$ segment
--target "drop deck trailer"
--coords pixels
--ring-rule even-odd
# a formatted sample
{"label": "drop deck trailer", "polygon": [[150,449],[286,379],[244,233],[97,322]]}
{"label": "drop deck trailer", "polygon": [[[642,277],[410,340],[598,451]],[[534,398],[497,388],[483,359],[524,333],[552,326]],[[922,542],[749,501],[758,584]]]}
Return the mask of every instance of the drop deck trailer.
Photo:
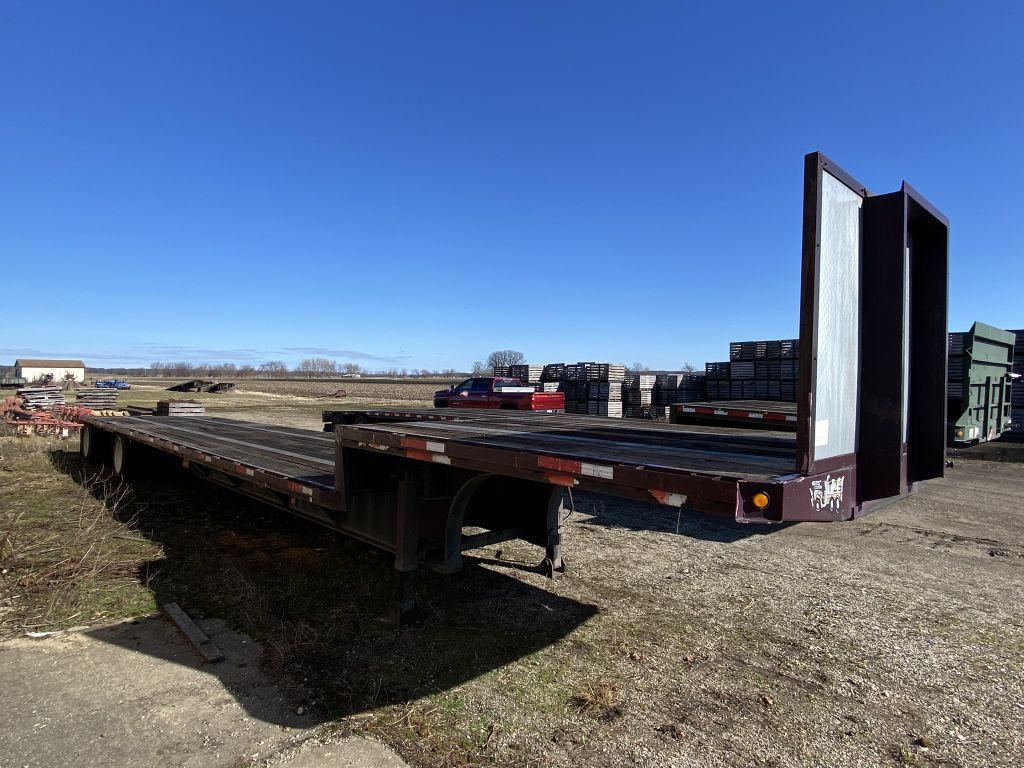
{"label": "drop deck trailer", "polygon": [[874,195],[824,156],[816,152],[805,157],[799,391],[794,433],[761,432],[718,426],[686,426],[558,414],[466,410],[392,409],[328,412],[330,433],[196,416],[87,417],[80,449],[87,460],[109,460],[116,472],[127,473],[153,450],[170,456],[197,475],[395,553],[396,584],[390,615],[401,622],[415,611],[413,575],[419,564],[448,574],[460,570],[465,550],[518,537],[545,548],[541,569],[553,577],[565,568],[561,550],[562,523],[574,490],[588,490],[703,512],[729,515],[744,523],[848,520],[910,494],[920,482],[943,475],[946,413],[946,302],[948,222],[907,183],[894,193]]}

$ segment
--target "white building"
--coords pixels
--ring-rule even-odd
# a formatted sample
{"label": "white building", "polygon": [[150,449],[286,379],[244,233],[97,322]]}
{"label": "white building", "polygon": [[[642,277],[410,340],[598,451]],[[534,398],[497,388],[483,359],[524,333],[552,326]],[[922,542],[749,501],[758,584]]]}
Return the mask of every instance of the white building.
{"label": "white building", "polygon": [[81,383],[85,381],[85,364],[80,360],[28,359],[17,359],[15,363],[15,377],[23,377],[30,382],[35,381],[48,374],[52,375],[55,383],[63,381],[66,374],[70,373],[74,375],[75,380]]}

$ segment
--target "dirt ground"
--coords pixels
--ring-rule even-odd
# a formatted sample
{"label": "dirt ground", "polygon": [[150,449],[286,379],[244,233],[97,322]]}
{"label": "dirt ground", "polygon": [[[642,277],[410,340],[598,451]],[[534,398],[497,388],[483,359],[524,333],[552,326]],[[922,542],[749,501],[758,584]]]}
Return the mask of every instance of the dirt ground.
{"label": "dirt ground", "polygon": [[194,650],[163,616],[155,616],[44,637],[12,639],[0,647],[0,667],[4,670],[5,694],[0,723],[0,767],[36,768],[73,765],[79,768],[129,765],[150,766],[262,766],[271,764],[289,768],[399,768],[407,764],[380,744],[363,738],[319,739],[313,718],[265,677],[260,667],[263,646],[217,620],[204,620],[200,625],[226,657],[217,663],[217,674],[209,674]]}
{"label": "dirt ground", "polygon": [[[25,526],[67,525],[70,507],[108,515],[110,532],[137,549],[116,549],[117,570],[80,576],[87,587],[46,615],[46,604],[17,597],[36,570],[6,553],[0,616],[9,634],[23,623],[62,625],[62,613],[79,612],[72,624],[152,613],[155,605],[175,599],[195,616],[220,619],[262,643],[261,669],[285,697],[307,706],[315,732],[337,738],[355,734],[380,739],[414,766],[1018,766],[1024,753],[1024,469],[1019,454],[1003,450],[962,451],[947,475],[912,498],[851,523],[758,528],[595,495],[579,495],[565,534],[569,574],[553,582],[528,569],[542,556],[538,549],[518,543],[474,552],[463,573],[450,577],[421,573],[418,592],[426,617],[422,625],[394,632],[377,621],[391,584],[389,556],[182,475],[140,481],[114,504],[109,483],[95,482],[73,453],[48,445],[31,452],[12,448],[0,445],[2,524],[24,551],[33,551]],[[267,419],[318,426],[320,403],[272,412]],[[94,609],[96,599],[114,590],[121,596]],[[262,406],[237,406],[238,417],[250,416]]]}
{"label": "dirt ground", "polygon": [[[267,423],[282,423],[314,429],[320,429],[322,411],[337,408],[363,408],[380,406],[431,407],[434,390],[446,388],[452,382],[396,380],[365,381],[354,379],[324,381],[264,380],[236,379],[236,391],[218,394],[166,392],[167,387],[181,381],[156,378],[132,378],[132,390],[119,392],[118,403],[124,405],[153,405],[157,399],[199,399],[206,405],[208,413],[229,418],[239,418]],[[344,396],[336,396],[340,389]]]}

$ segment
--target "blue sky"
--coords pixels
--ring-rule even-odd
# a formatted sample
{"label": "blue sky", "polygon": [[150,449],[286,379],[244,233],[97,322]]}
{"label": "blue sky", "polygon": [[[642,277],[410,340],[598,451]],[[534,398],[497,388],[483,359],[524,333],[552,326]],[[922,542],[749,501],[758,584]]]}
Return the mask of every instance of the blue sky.
{"label": "blue sky", "polygon": [[321,354],[374,367],[466,367],[495,348],[520,348],[530,361],[606,359],[665,368],[725,358],[729,340],[797,335],[802,156],[819,148],[877,192],[894,191],[905,177],[951,220],[950,327],[961,330],[977,319],[1002,327],[1024,327],[1024,192],[1024,15],[1019,4],[949,3],[765,4],[457,2],[376,3],[84,2],[5,2],[0,7],[0,257],[6,279],[0,327],[0,364],[21,355],[75,355],[96,366],[173,359],[255,361]]}

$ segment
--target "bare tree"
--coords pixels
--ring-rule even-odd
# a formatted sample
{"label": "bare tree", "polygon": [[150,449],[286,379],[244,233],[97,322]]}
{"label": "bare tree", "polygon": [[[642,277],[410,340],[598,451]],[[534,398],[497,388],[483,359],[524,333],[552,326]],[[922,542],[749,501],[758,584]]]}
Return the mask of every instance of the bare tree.
{"label": "bare tree", "polygon": [[259,365],[258,370],[260,373],[279,374],[286,373],[288,369],[287,365],[282,361],[266,361]]}
{"label": "bare tree", "polygon": [[237,364],[229,362],[223,362],[225,363],[213,364],[209,364],[207,371],[211,376],[218,377],[223,377],[234,376],[237,372]]}
{"label": "bare tree", "polygon": [[362,371],[361,366],[353,362],[342,364],[340,371],[346,375],[352,376],[361,374]]}
{"label": "bare tree", "polygon": [[249,364],[245,364],[238,367],[237,371],[237,375],[242,378],[249,378],[254,374],[256,369],[253,365]]}
{"label": "bare tree", "polygon": [[322,378],[337,371],[337,366],[335,362],[327,358],[321,357],[304,358],[295,368],[296,372],[307,374],[312,377]]}
{"label": "bare tree", "polygon": [[520,351],[510,350],[500,350],[492,352],[487,359],[487,366],[493,370],[495,367],[502,366],[518,365],[524,361],[525,357]]}
{"label": "bare tree", "polygon": [[684,362],[680,370],[683,372],[694,372],[697,370],[693,364],[688,362]]}
{"label": "bare tree", "polygon": [[472,365],[471,374],[477,377],[490,375],[492,371],[483,361],[474,361]]}
{"label": "bare tree", "polygon": [[639,362],[635,362],[628,366],[627,367],[627,372],[634,374],[639,374],[648,372],[650,369],[646,364]]}

